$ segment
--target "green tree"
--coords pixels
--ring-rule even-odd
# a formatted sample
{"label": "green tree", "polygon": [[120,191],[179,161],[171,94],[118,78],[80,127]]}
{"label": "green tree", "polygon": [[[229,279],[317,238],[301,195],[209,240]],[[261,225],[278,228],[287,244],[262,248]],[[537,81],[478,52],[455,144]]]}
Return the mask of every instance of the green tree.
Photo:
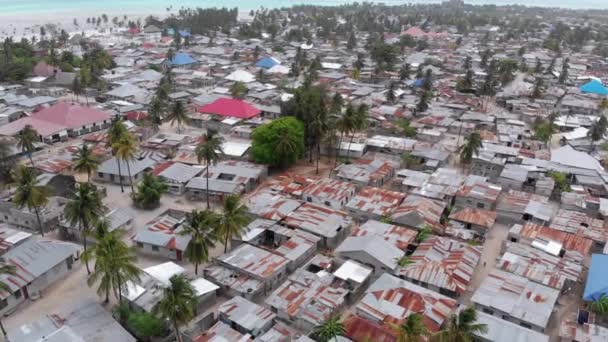
{"label": "green tree", "polygon": [[405,322],[400,325],[396,325],[392,326],[397,334],[396,342],[419,342],[422,338],[430,336],[430,333],[424,323],[422,314],[414,313],[408,316]]}
{"label": "green tree", "polygon": [[165,333],[166,329],[164,322],[160,319],[153,315],[147,312],[134,312],[129,315],[128,322],[128,326],[132,328],[136,336],[141,339],[145,341],[150,341],[150,337],[161,336]]}
{"label": "green tree", "polygon": [[177,122],[177,132],[181,134],[181,129],[182,125],[189,123],[189,117],[187,114],[184,104],[180,101],[176,101],[169,112],[166,118],[170,123],[172,127]]}
{"label": "green tree", "polygon": [[544,83],[542,78],[538,77],[535,82],[533,90],[531,96],[534,99],[538,99],[542,97],[544,92]]}
{"label": "green tree", "polygon": [[81,82],[79,77],[75,77],[72,83],[71,89],[75,96],[77,101],[79,100],[79,95],[81,95],[83,90]]}
{"label": "green tree", "polygon": [[232,97],[236,99],[243,99],[248,90],[248,89],[243,82],[236,81],[238,82],[234,82],[230,88],[230,92]]}
{"label": "green tree", "polygon": [[417,134],[417,129],[411,125],[410,121],[406,119],[402,118],[395,121],[395,125],[401,130],[404,135],[405,136],[409,138],[415,137]]}
{"label": "green tree", "polygon": [[123,136],[121,140],[120,140],[111,147],[115,150],[116,157],[121,160],[125,162],[127,169],[129,180],[129,184],[133,193],[134,189],[133,181],[130,168],[130,161],[134,159],[137,151],[137,146],[134,137],[129,133]]}
{"label": "green tree", "polygon": [[466,165],[470,164],[474,156],[478,155],[480,150],[483,146],[482,140],[480,134],[477,132],[472,132],[465,140],[464,145],[460,147],[460,160],[461,164]]}
{"label": "green tree", "polygon": [[605,294],[601,294],[600,297],[591,302],[590,307],[591,311],[592,311],[597,314],[604,316],[604,315],[608,314],[608,298]]}
{"label": "green tree", "polygon": [[136,264],[137,258],[134,248],[129,246],[122,240],[127,232],[120,229],[110,232],[106,232],[101,236],[96,236],[96,244],[92,246],[84,253],[82,257],[86,262],[95,260],[93,271],[87,278],[87,284],[90,288],[97,284],[97,294],[105,298],[105,303],[109,303],[109,297],[111,292],[122,303],[122,292],[125,285],[131,281],[139,281],[142,272]]}
{"label": "green tree", "polygon": [[255,129],[252,135],[252,157],[258,163],[285,167],[293,164],[301,157],[304,151],[304,125],[300,121],[293,117],[287,116],[278,119],[266,124],[262,125]]}
{"label": "green tree", "polygon": [[338,337],[345,335],[345,329],[343,324],[340,320],[340,316],[333,316],[324,321],[322,324],[315,328],[313,335],[319,342],[327,342],[332,341]]}
{"label": "green tree", "polygon": [[592,124],[588,132],[587,131],[587,135],[591,140],[591,147],[593,150],[595,142],[603,139],[605,135],[608,128],[608,120],[605,115],[600,115],[600,118]]}
{"label": "green tree", "polygon": [[50,188],[38,184],[38,174],[35,169],[31,169],[22,165],[17,168],[13,176],[16,186],[16,188],[12,200],[15,205],[20,208],[26,207],[31,211],[33,210],[36,216],[41,236],[44,236],[44,231],[40,216],[40,210],[48,204],[48,199],[51,193]]}
{"label": "green tree", "polygon": [[393,103],[396,101],[396,92],[395,94],[396,88],[396,84],[393,82],[391,82],[386,92],[386,100],[387,102],[392,104]]}
{"label": "green tree", "polygon": [[158,96],[154,96],[150,104],[150,107],[148,111],[148,115],[147,119],[148,123],[152,126],[155,131],[157,131],[162,123],[162,119],[166,114],[167,107],[165,102],[162,98]]}
{"label": "green tree", "polygon": [[559,76],[558,81],[559,84],[564,84],[567,82],[569,75],[569,58],[565,58],[563,61],[562,66],[562,70]]}
{"label": "green tree", "polygon": [[476,323],[477,319],[477,314],[475,308],[471,307],[467,307],[458,314],[451,315],[448,320],[446,329],[439,332],[436,336],[438,341],[443,342],[473,342],[475,339],[475,335],[487,332],[487,326],[484,324]]}
{"label": "green tree", "polygon": [[505,85],[513,81],[515,77],[514,73],[518,68],[518,64],[516,60],[510,59],[501,59],[498,64],[498,70],[500,82]]}
{"label": "green tree", "polygon": [[339,140],[337,146],[335,165],[337,167],[338,160],[340,152],[342,148],[342,142],[345,135],[354,134],[355,130],[355,114],[356,110],[354,106],[350,103],[348,103],[344,112],[336,121],[336,127],[340,134]]}
{"label": "green tree", "polygon": [[224,142],[224,139],[214,131],[209,131],[205,134],[203,134],[201,141],[196,147],[195,152],[199,165],[204,159],[207,169],[205,173],[206,181],[206,197],[207,209],[210,209],[209,188],[209,167],[212,165],[216,165],[224,154],[222,146]]}
{"label": "green tree", "polygon": [[557,193],[570,192],[571,190],[567,175],[565,173],[561,172],[553,171],[551,171],[547,174],[554,180],[555,184],[555,190]]}
{"label": "green tree", "polygon": [[[0,268],[0,275],[15,276],[17,275],[17,268],[13,265],[1,265]],[[12,289],[8,283],[4,281],[0,281],[0,290],[7,293],[12,293]],[[8,335],[2,322],[0,318],[0,329],[2,332],[3,336],[8,340]]]}
{"label": "green tree", "polygon": [[176,275],[170,278],[170,284],[163,289],[162,299],[157,303],[153,309],[153,313],[158,314],[161,318],[171,322],[176,335],[176,341],[183,342],[179,329],[179,325],[187,323],[194,317],[198,299],[193,287],[187,279],[182,275]]}
{"label": "green tree", "polygon": [[534,123],[532,127],[534,131],[534,137],[547,145],[551,140],[552,137],[555,130],[555,126],[551,120],[545,120],[537,118]]}
{"label": "green tree", "polygon": [[26,125],[20,133],[17,138],[17,146],[22,152],[28,156],[33,167],[34,165],[33,157],[32,157],[35,150],[35,143],[40,141],[39,134],[31,125]]}
{"label": "green tree", "polygon": [[[368,107],[364,104],[360,104],[354,112],[353,123],[353,133],[363,131],[367,128],[368,124]],[[351,146],[354,139],[355,134],[352,134],[348,147],[347,154],[347,159],[351,158],[350,157]]]}
{"label": "green tree", "polygon": [[424,225],[417,233],[415,239],[416,243],[419,244],[423,242],[432,236],[433,228],[427,225]]}
{"label": "green tree", "polygon": [[[71,200],[66,205],[64,208],[64,214],[67,221],[72,227],[78,226],[81,233],[85,254],[87,250],[87,238],[89,234],[91,226],[102,214],[103,205],[100,195],[93,185],[89,183],[83,183],[78,186]],[[85,262],[87,273],[91,274],[89,267],[88,262]]]}
{"label": "green tree", "polygon": [[411,67],[409,63],[405,63],[400,69],[399,72],[399,79],[402,81],[407,80],[410,78],[411,72]]}
{"label": "green tree", "polygon": [[131,197],[138,206],[145,209],[150,209],[158,207],[162,194],[166,193],[169,187],[158,177],[150,173],[144,173],[142,181],[138,183],[136,191],[132,193]]}
{"label": "green tree", "polygon": [[240,198],[236,195],[231,195],[224,198],[223,208],[223,212],[218,223],[218,232],[224,241],[224,253],[226,253],[229,240],[234,237],[239,237],[245,232],[250,221],[247,211],[247,207],[243,205],[240,205]]}
{"label": "green tree", "polygon": [[75,162],[73,167],[76,172],[83,173],[87,173],[87,181],[90,182],[91,174],[95,172],[98,168],[101,162],[93,155],[91,148],[90,150],[88,146],[85,142],[78,152],[78,156]]}
{"label": "green tree", "polygon": [[180,235],[190,236],[190,240],[186,246],[185,255],[186,259],[195,265],[195,275],[198,275],[198,265],[209,261],[209,249],[214,247],[215,243],[218,239],[219,215],[210,210],[200,210],[194,209],[191,213],[187,214],[185,224],[182,231],[180,231]]}
{"label": "green tree", "polygon": [[119,176],[119,183],[121,188],[121,192],[125,193],[122,179],[122,173],[120,159],[116,155],[116,150],[114,146],[118,146],[120,141],[122,140],[129,134],[127,129],[120,118],[116,117],[113,118],[110,126],[107,132],[108,139],[108,144],[112,149],[112,153],[116,158]]}
{"label": "green tree", "polygon": [[422,113],[428,110],[429,106],[428,102],[429,102],[431,97],[431,93],[426,91],[422,93],[421,94],[419,100],[416,105],[416,113]]}

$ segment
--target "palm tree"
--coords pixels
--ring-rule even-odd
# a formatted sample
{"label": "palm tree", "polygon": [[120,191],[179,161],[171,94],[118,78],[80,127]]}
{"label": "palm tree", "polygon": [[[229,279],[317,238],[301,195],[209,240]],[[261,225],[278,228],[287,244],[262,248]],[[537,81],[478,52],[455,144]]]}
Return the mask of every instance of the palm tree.
{"label": "palm tree", "polygon": [[354,139],[354,133],[363,131],[367,127],[368,121],[368,107],[364,104],[360,104],[354,113],[353,122],[353,134],[350,139],[349,146],[347,152],[347,159],[351,158],[350,157],[350,152],[352,143]]}
{"label": "palm tree", "polygon": [[[4,265],[0,266],[0,276],[4,275],[8,276],[13,275],[11,276],[16,276],[17,274],[17,270],[15,266],[13,265]],[[0,291],[2,291],[8,293],[12,293],[12,290],[7,282],[1,279],[0,284]],[[8,340],[8,336],[3,324],[1,320],[0,321],[0,329],[5,337]]]}
{"label": "palm tree", "polygon": [[27,207],[30,211],[33,210],[36,216],[41,236],[44,236],[44,231],[40,217],[40,209],[46,205],[51,192],[50,188],[38,184],[38,173],[33,169],[28,168],[22,165],[23,166],[18,167],[13,176],[16,186],[15,193],[12,200],[19,208]]}
{"label": "palm tree", "polygon": [[132,192],[134,192],[134,189],[132,177],[130,169],[130,161],[133,160],[137,151],[137,148],[135,140],[132,135],[127,133],[122,138],[111,147],[115,150],[116,157],[126,163],[129,180],[129,184],[131,188]]}
{"label": "palm tree", "polygon": [[472,161],[473,156],[478,155],[479,151],[483,146],[482,140],[480,134],[477,132],[472,132],[465,140],[465,144],[460,147],[460,160],[463,165],[468,164]]}
{"label": "palm tree", "polygon": [[224,142],[224,139],[214,131],[209,131],[205,134],[203,134],[201,142],[196,146],[195,153],[200,164],[205,159],[207,169],[206,173],[206,195],[207,209],[211,208],[210,207],[209,192],[209,168],[211,164],[215,165],[220,158],[224,155],[224,152],[222,146]]}
{"label": "palm tree", "polygon": [[477,319],[476,311],[474,307],[467,307],[459,313],[451,315],[448,321],[446,329],[441,331],[436,334],[437,340],[441,342],[470,342],[474,341],[474,335],[487,332],[487,326],[484,324],[476,323]]}
{"label": "palm tree", "polygon": [[190,240],[186,246],[185,257],[195,265],[195,275],[198,275],[198,266],[202,263],[209,261],[209,249],[214,247],[218,237],[217,231],[219,216],[211,210],[204,211],[195,209],[185,217],[187,218],[180,235],[190,236]]}
{"label": "palm tree", "polygon": [[230,92],[232,97],[238,99],[242,99],[248,90],[244,83],[236,81],[230,88]]}
{"label": "palm tree", "polygon": [[[311,119],[309,123],[311,133],[314,137],[317,156],[316,163],[316,174],[319,174],[319,162],[321,154],[321,143],[328,129],[328,122],[326,112],[323,110],[314,112]],[[312,152],[311,155],[312,158]]]}
{"label": "palm tree", "polygon": [[150,107],[148,111],[148,115],[147,120],[152,127],[157,131],[162,123],[162,119],[166,110],[166,106],[163,100],[159,96],[155,96],[150,103]]}
{"label": "palm tree", "polygon": [[142,180],[137,187],[137,191],[133,192],[131,196],[134,202],[142,208],[147,209],[154,208],[159,205],[161,196],[168,190],[168,186],[158,177],[150,173],[145,173]]}
{"label": "palm tree", "polygon": [[106,232],[97,238],[97,243],[90,248],[82,256],[86,263],[94,258],[95,262],[93,271],[89,276],[87,280],[88,287],[91,287],[97,284],[97,295],[105,297],[105,303],[109,303],[109,296],[111,291],[121,303],[122,299],[122,291],[126,283],[140,280],[141,270],[136,266],[137,258],[134,248],[129,246],[123,241],[126,231],[118,229],[111,232]]}
{"label": "palm tree", "polygon": [[181,126],[189,121],[189,118],[186,111],[184,104],[180,101],[176,101],[167,116],[167,119],[170,123],[172,127],[174,123],[177,123],[177,132],[181,134]]}
{"label": "palm tree", "polygon": [[35,142],[40,141],[38,132],[30,125],[26,125],[21,132],[18,137],[17,146],[23,153],[27,154],[31,163],[33,167],[34,165],[32,155],[35,150]]}
{"label": "palm tree", "polygon": [[393,103],[396,101],[396,86],[395,82],[391,82],[388,89],[386,93],[386,100],[387,102],[392,104]]}
{"label": "palm tree", "polygon": [[[107,132],[108,140],[108,144],[112,149],[112,155],[116,156],[116,151],[114,146],[118,144],[128,133],[126,126],[122,122],[122,120],[118,117],[114,117],[116,118],[112,119],[111,125]],[[124,192],[124,185],[123,187],[121,168],[120,158],[116,157],[117,166],[119,175],[119,183],[121,188],[121,192],[125,193]]]}
{"label": "palm tree", "polygon": [[182,342],[182,338],[179,331],[179,325],[190,321],[194,317],[198,299],[196,295],[193,287],[183,275],[176,275],[170,278],[170,284],[163,289],[162,299],[153,307],[153,312],[162,318],[171,322],[175,331],[177,341]]}
{"label": "palm tree", "polygon": [[600,315],[604,315],[608,313],[608,298],[605,294],[601,294],[600,297],[593,301],[590,306],[591,311],[595,312],[595,313]]}
{"label": "palm tree", "polygon": [[277,159],[281,161],[281,166],[284,166],[300,156],[295,157],[296,153],[298,150],[298,138],[289,132],[291,131],[284,127],[278,133],[277,142],[275,148]]}
{"label": "palm tree", "polygon": [[423,321],[423,316],[417,313],[414,313],[407,317],[406,321],[399,325],[393,325],[392,327],[397,333],[397,337],[396,342],[416,342],[420,341],[424,337],[431,335]]}
{"label": "palm tree", "polygon": [[79,77],[75,77],[72,83],[71,89],[74,94],[76,97],[77,103],[79,99],[79,95],[83,94],[82,93],[82,85],[80,81]]}
{"label": "palm tree", "polygon": [[337,120],[336,125],[340,133],[340,137],[338,145],[338,150],[336,156],[335,167],[337,167],[337,164],[342,142],[344,136],[349,134],[354,133],[355,127],[355,110],[352,104],[349,103],[346,107],[344,114]]}
{"label": "palm tree", "polygon": [[223,214],[220,219],[218,225],[218,230],[219,234],[224,240],[224,253],[226,253],[229,240],[233,237],[240,236],[246,231],[246,227],[250,220],[248,215],[246,206],[239,204],[240,198],[236,195],[231,195],[226,197],[223,204]]}
{"label": "palm tree", "polygon": [[345,336],[345,329],[343,324],[340,320],[340,316],[334,316],[329,318],[320,325],[314,329],[313,335],[318,341],[323,342],[327,342],[332,341],[339,336]]}
{"label": "palm tree", "polygon": [[84,172],[87,174],[87,181],[90,182],[90,178],[92,173],[96,171],[100,164],[99,160],[93,156],[92,150],[88,146],[85,142],[81,148],[78,153],[78,157],[74,164],[74,170],[81,173]]}
{"label": "palm tree", "polygon": [[[87,249],[87,237],[92,224],[99,218],[102,213],[103,204],[102,203],[101,197],[92,184],[88,183],[82,183],[76,190],[73,197],[66,205],[64,209],[64,214],[68,223],[73,227],[78,225],[83,239],[84,252],[86,253]],[[87,273],[90,274],[89,264],[85,262]]]}
{"label": "palm tree", "polygon": [[605,115],[600,115],[600,118],[592,124],[587,134],[591,141],[591,148],[593,149],[596,141],[603,139],[605,135],[608,128],[608,120]]}

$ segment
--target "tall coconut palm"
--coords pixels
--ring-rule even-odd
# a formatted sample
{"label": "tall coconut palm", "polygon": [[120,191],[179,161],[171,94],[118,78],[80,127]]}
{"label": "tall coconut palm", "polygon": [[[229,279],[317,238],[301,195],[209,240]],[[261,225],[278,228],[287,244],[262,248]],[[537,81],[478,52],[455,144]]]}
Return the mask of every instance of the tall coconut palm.
{"label": "tall coconut palm", "polygon": [[338,159],[340,152],[342,143],[344,136],[350,134],[354,133],[355,129],[355,109],[353,105],[349,103],[347,105],[343,115],[337,120],[336,125],[337,128],[340,133],[340,136],[338,144],[338,149],[336,154],[335,167],[337,167]]}
{"label": "tall coconut palm", "polygon": [[167,120],[169,121],[172,127],[177,122],[177,132],[181,134],[181,128],[183,124],[187,124],[189,122],[189,118],[187,114],[186,109],[184,105],[181,101],[176,101],[169,112],[167,116]]}
{"label": "tall coconut palm", "polygon": [[605,135],[608,128],[608,120],[605,115],[600,115],[600,118],[592,124],[587,134],[591,141],[591,148],[593,149],[596,141],[603,139]]}
{"label": "tall coconut palm", "polygon": [[337,337],[345,335],[345,329],[343,324],[340,320],[340,316],[333,316],[324,321],[322,324],[315,328],[313,335],[318,341],[323,342],[327,342],[335,340]]}
{"label": "tall coconut palm", "polygon": [[121,192],[125,193],[124,192],[124,188],[122,180],[122,176],[120,158],[116,157],[116,151],[113,145],[117,145],[128,133],[128,130],[119,117],[115,117],[112,121],[110,126],[107,132],[108,139],[108,144],[112,149],[112,153],[116,158],[119,176],[119,183],[121,188]]}
{"label": "tall coconut palm", "polygon": [[298,139],[296,135],[291,134],[289,129],[284,127],[279,130],[276,144],[275,149],[276,154],[282,166],[292,163],[295,159],[299,157],[297,151],[299,150],[298,145]]}
{"label": "tall coconut palm", "polygon": [[480,134],[477,132],[472,132],[465,140],[464,145],[460,147],[460,161],[464,167],[465,164],[470,164],[474,156],[478,155],[480,150],[483,146],[482,140]]}
{"label": "tall coconut palm", "polygon": [[187,279],[182,275],[176,275],[171,277],[169,286],[164,288],[162,298],[153,308],[153,312],[165,320],[170,321],[173,326],[176,336],[176,340],[179,342],[183,341],[179,331],[179,326],[190,321],[194,317],[198,299],[196,295],[193,287]]}
{"label": "tall coconut palm", "polygon": [[[67,221],[72,227],[78,226],[83,240],[84,251],[86,254],[87,248],[87,239],[91,226],[99,217],[102,213],[103,204],[102,203],[101,197],[95,187],[89,183],[82,183],[76,190],[73,197],[66,205],[64,209],[64,214]],[[85,262],[87,273],[90,274],[89,264]]]}
{"label": "tall coconut palm", "polygon": [[26,125],[18,136],[17,142],[17,146],[21,151],[23,153],[27,154],[31,163],[34,167],[33,157],[32,156],[35,150],[35,143],[40,141],[39,135],[37,131],[30,125]]}
{"label": "tall coconut palm", "polygon": [[347,161],[350,157],[350,152],[352,143],[354,139],[354,133],[364,131],[368,124],[368,108],[366,104],[362,104],[357,107],[354,113],[353,122],[353,134],[350,139],[349,146],[347,152]]}
{"label": "tall coconut palm", "polygon": [[163,100],[159,96],[155,96],[151,101],[147,119],[148,123],[152,126],[155,131],[157,131],[162,123],[162,118],[164,117],[166,110],[166,106]]}
{"label": "tall coconut palm", "polygon": [[[6,275],[7,276],[14,276],[17,274],[17,270],[15,266],[13,265],[1,265],[0,268],[0,276]],[[7,282],[3,280],[0,280],[0,291],[8,293],[12,293],[12,290]],[[0,321],[0,331],[1,329],[3,335],[8,339],[8,336],[3,324],[1,320]]]}
{"label": "tall coconut palm", "polygon": [[106,232],[102,236],[98,236],[97,242],[82,255],[86,262],[95,260],[93,271],[88,277],[87,282],[88,286],[91,287],[97,284],[97,295],[105,297],[105,303],[109,302],[110,293],[113,293],[119,301],[122,301],[122,292],[127,282],[140,280],[141,270],[136,264],[137,258],[134,248],[129,246],[123,241],[126,231],[118,229],[111,232]]}
{"label": "tall coconut palm", "polygon": [[423,316],[419,314],[415,313],[407,317],[406,321],[399,325],[395,325],[391,327],[396,331],[397,335],[396,342],[419,342],[422,338],[430,335],[429,331],[423,321]]}
{"label": "tall coconut palm", "polygon": [[206,176],[206,197],[207,209],[210,209],[209,188],[209,168],[211,164],[215,165],[217,162],[224,154],[222,146],[224,142],[224,139],[213,131],[209,131],[201,137],[201,142],[196,146],[195,153],[200,164],[204,160],[206,163],[207,171],[205,172]]}
{"label": "tall coconut palm", "polygon": [[309,123],[311,133],[314,137],[314,143],[316,151],[316,174],[320,173],[319,172],[319,163],[321,152],[321,144],[324,137],[328,129],[328,120],[327,115],[325,110],[320,110],[313,113],[312,117]]}
{"label": "tall coconut palm", "polygon": [[137,146],[135,140],[131,134],[127,134],[112,146],[115,151],[116,157],[121,160],[125,162],[127,169],[129,180],[129,184],[131,188],[131,192],[134,193],[134,187],[131,173],[130,168],[130,161],[134,159],[137,151]]}
{"label": "tall coconut palm", "polygon": [[48,199],[51,193],[50,188],[38,184],[38,174],[35,170],[22,165],[17,168],[13,176],[16,186],[15,192],[12,200],[18,207],[22,208],[26,207],[31,211],[33,210],[36,216],[41,236],[44,236],[44,231],[40,216],[40,210],[48,203]]}
{"label": "tall coconut palm", "polygon": [[86,142],[79,150],[77,159],[74,164],[74,170],[77,172],[83,172],[87,174],[87,181],[90,182],[90,178],[92,173],[96,171],[100,164],[99,160],[94,156],[91,149],[90,150]]}
{"label": "tall coconut palm", "polygon": [[209,249],[214,247],[218,238],[217,234],[218,230],[219,216],[211,210],[207,210],[203,211],[194,209],[191,213],[187,214],[185,224],[179,235],[189,236],[190,240],[186,246],[185,255],[186,259],[195,265],[195,275],[198,275],[198,266],[202,263],[208,262],[209,258]]}
{"label": "tall coconut palm", "polygon": [[246,231],[246,227],[250,220],[248,215],[246,206],[240,204],[240,198],[235,195],[231,195],[224,198],[223,209],[223,214],[222,214],[218,224],[218,232],[224,241],[224,253],[226,253],[229,240],[233,237],[241,236]]}
{"label": "tall coconut palm", "polygon": [[458,314],[454,314],[449,317],[446,329],[439,332],[435,335],[438,342],[470,342],[474,341],[474,335],[487,332],[487,326],[484,324],[476,323],[477,319],[477,314],[474,307],[467,307]]}

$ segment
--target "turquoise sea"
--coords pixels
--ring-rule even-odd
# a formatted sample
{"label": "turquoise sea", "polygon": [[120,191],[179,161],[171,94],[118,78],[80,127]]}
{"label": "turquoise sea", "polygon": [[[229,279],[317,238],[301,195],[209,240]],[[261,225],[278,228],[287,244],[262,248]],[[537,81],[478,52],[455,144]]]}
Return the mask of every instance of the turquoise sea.
{"label": "turquoise sea", "polygon": [[[0,0],[0,16],[5,15],[49,14],[54,15],[62,12],[81,13],[92,13],[97,12],[101,14],[105,11],[115,13],[122,10],[126,12],[162,13],[168,7],[175,9],[182,7],[237,7],[241,10],[257,9],[261,6],[268,8],[285,7],[300,4],[323,5],[333,5],[353,2],[348,0],[268,0],[264,1],[254,0],[132,0],[103,0],[99,1],[91,0]],[[587,0],[583,1],[577,0],[468,0],[467,3],[476,4],[522,4],[530,6],[543,6],[577,8],[608,9],[608,0]],[[413,0],[407,1],[397,0],[378,1],[388,4],[401,4],[410,2],[417,3],[434,3],[441,2],[441,0]]]}

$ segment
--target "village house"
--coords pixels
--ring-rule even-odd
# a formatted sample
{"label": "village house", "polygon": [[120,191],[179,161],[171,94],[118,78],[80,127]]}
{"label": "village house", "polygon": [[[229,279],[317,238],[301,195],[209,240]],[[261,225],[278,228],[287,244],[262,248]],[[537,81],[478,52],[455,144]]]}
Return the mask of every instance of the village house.
{"label": "village house", "polygon": [[401,204],[406,195],[402,193],[392,191],[379,188],[369,187],[364,187],[346,205],[346,209],[352,217],[361,222],[364,222],[370,219],[379,220],[389,216],[392,211]]}
{"label": "village house", "polygon": [[356,192],[356,186],[350,183],[336,179],[323,178],[305,187],[301,190],[301,199],[310,203],[321,204],[336,209],[340,210],[352,199]]}
{"label": "village house", "polygon": [[407,317],[414,313],[422,315],[424,324],[431,333],[439,331],[443,324],[458,307],[458,301],[385,273],[367,288],[364,296],[356,307],[356,314],[375,323],[382,323],[391,322],[395,324],[400,324],[406,321]]}
{"label": "village house", "polygon": [[517,275],[494,269],[490,273],[475,292],[471,300],[478,310],[535,331],[544,333],[559,295],[558,290],[539,284]]}
{"label": "village house", "polygon": [[[108,222],[108,233],[119,229],[126,231],[131,231],[136,212],[132,209],[127,207],[110,209],[101,216]],[[70,225],[65,219],[60,222],[60,228],[67,232],[69,236],[74,238],[79,241],[83,241],[83,230],[78,225],[74,226]],[[92,233],[86,235],[87,242],[95,243],[95,238]]]}
{"label": "village house", "polygon": [[277,221],[279,221],[285,218],[303,204],[303,202],[290,198],[282,194],[269,190],[265,189],[255,193],[248,198],[245,204],[252,215],[262,218]]}
{"label": "village house", "polygon": [[337,167],[334,173],[334,177],[344,181],[351,182],[360,187],[367,186],[381,187],[383,185],[389,182],[392,177],[394,177],[395,171],[398,166],[398,163],[392,161],[379,159],[369,160],[359,159],[350,164],[342,164]]}
{"label": "village house", "polygon": [[353,229],[352,236],[368,236],[375,235],[388,242],[402,251],[409,251],[415,242],[417,231],[413,229],[409,229],[404,227],[373,220],[368,220],[367,222]]}
{"label": "village house", "polygon": [[179,234],[185,221],[186,212],[177,210],[169,209],[151,221],[133,237],[133,241],[138,251],[145,254],[167,258],[172,260],[181,261],[185,250],[191,237]]}
{"label": "village house", "polygon": [[[249,162],[232,160],[219,161],[217,164],[208,166],[209,175],[209,179],[234,182],[238,183],[243,185],[244,189],[248,192],[252,191],[266,179],[267,175],[267,167],[265,166]],[[206,171],[202,173],[202,177],[206,177]]]}
{"label": "village house", "polygon": [[497,215],[495,211],[467,207],[460,210],[455,209],[449,214],[450,225],[458,226],[473,231],[476,236],[483,239],[487,233],[494,225]]}
{"label": "village house", "polygon": [[513,273],[552,288],[560,290],[577,282],[583,270],[582,265],[570,261],[564,258],[552,255],[532,246],[520,243],[507,242],[505,248],[503,255],[497,263],[496,268],[505,271]]}
{"label": "village house", "polygon": [[248,334],[255,338],[269,330],[272,326],[276,315],[268,309],[251,302],[243,297],[236,296],[231,299],[221,304],[218,309],[219,315],[219,320],[229,325],[242,334]]}
{"label": "village house", "polygon": [[[40,229],[35,211],[30,210],[26,207],[20,208],[13,203],[10,197],[0,200],[0,222],[5,222],[22,230],[39,233]],[[64,217],[64,209],[68,199],[61,197],[53,196],[49,198],[47,205],[39,209],[39,215],[43,231],[48,232],[52,231],[59,227],[60,223]]]}
{"label": "village house", "polygon": [[271,310],[276,313],[278,318],[290,323],[297,328],[306,332],[310,332],[316,327],[341,309],[345,303],[345,299],[348,293],[348,289],[332,286],[335,277],[330,274],[319,275],[307,271],[303,269],[298,269],[278,288],[265,300],[265,304],[270,306]]}
{"label": "village house", "polygon": [[352,224],[352,220],[345,212],[336,210],[323,206],[310,203],[304,203],[284,218],[281,222],[281,224],[291,228],[298,229],[308,232],[321,238],[320,248],[328,248],[332,249],[339,245],[344,238],[349,235]]}
{"label": "village house", "polygon": [[444,226],[442,222],[442,216],[446,208],[446,204],[442,202],[414,195],[408,195],[397,209],[394,210],[390,217],[393,223],[416,229],[421,229],[425,227],[431,228],[434,232],[443,233],[444,230]]}
{"label": "village house", "polygon": [[[247,244],[241,244],[240,246],[216,258],[214,263],[220,267],[232,271],[232,274],[239,274],[258,281],[261,285],[262,292],[270,291],[282,282],[287,276],[287,266],[290,261],[286,258],[263,249]],[[217,283],[227,288],[222,290],[234,295],[240,295],[248,299],[252,299],[249,292],[255,292],[256,289],[245,289],[244,293],[240,293],[242,289],[228,286],[223,274],[217,272],[212,269],[205,269],[205,275]],[[234,278],[239,277],[231,275],[230,278]],[[223,278],[218,278],[218,273]]]}
{"label": "village house", "polygon": [[159,165],[152,172],[161,179],[168,185],[168,193],[175,195],[182,195],[186,190],[186,185],[191,179],[200,175],[204,170],[203,168],[170,161]]}
{"label": "village house", "polygon": [[390,273],[394,273],[400,260],[405,256],[405,252],[378,236],[374,235],[366,236],[349,236],[335,249],[335,253],[340,257],[346,259],[354,260],[369,267],[374,271],[374,275],[378,276],[386,272]]}
{"label": "village house", "polygon": [[468,207],[481,209],[494,210],[501,191],[501,186],[483,182],[476,182],[471,185],[464,184],[456,194],[455,201],[455,206],[462,208]]}
{"label": "village house", "polygon": [[510,342],[514,341],[539,342],[549,342],[549,336],[539,332],[525,328],[518,324],[510,322],[495,316],[477,311],[477,323],[485,325],[488,331],[484,332],[476,332],[475,335],[481,342]]}
{"label": "village house", "polygon": [[411,263],[399,269],[397,273],[399,277],[407,280],[413,283],[450,297],[457,298],[466,291],[481,257],[482,251],[481,247],[474,246],[445,237],[432,236],[419,244],[413,254],[408,257]]}
{"label": "village house", "polygon": [[[506,224],[510,224],[519,223],[530,219],[530,215],[527,213],[527,209],[531,203],[547,204],[549,199],[547,197],[538,195],[531,193],[513,190],[509,190],[507,193],[502,194],[496,207],[497,217],[498,222]],[[536,207],[536,204],[531,205]]]}
{"label": "village house", "polygon": [[74,267],[75,257],[83,251],[80,246],[72,243],[47,239],[36,236],[25,236],[21,234],[12,234],[4,239],[13,246],[0,257],[0,262],[6,265],[11,265],[15,267],[16,275],[5,274],[0,276],[0,280],[10,288],[10,293],[2,291],[0,295],[0,313],[7,314],[18,305],[23,302],[40,298],[46,289],[57,281],[66,277]]}
{"label": "village house", "polygon": [[[116,157],[113,157],[100,164],[96,171],[94,179],[101,182],[107,182],[126,186],[137,183],[142,180],[144,173],[152,170],[158,161],[148,156],[140,156],[128,161],[128,169],[126,161]],[[131,177],[130,178],[127,170],[130,170]],[[120,173],[119,168],[118,164],[120,164]]]}

